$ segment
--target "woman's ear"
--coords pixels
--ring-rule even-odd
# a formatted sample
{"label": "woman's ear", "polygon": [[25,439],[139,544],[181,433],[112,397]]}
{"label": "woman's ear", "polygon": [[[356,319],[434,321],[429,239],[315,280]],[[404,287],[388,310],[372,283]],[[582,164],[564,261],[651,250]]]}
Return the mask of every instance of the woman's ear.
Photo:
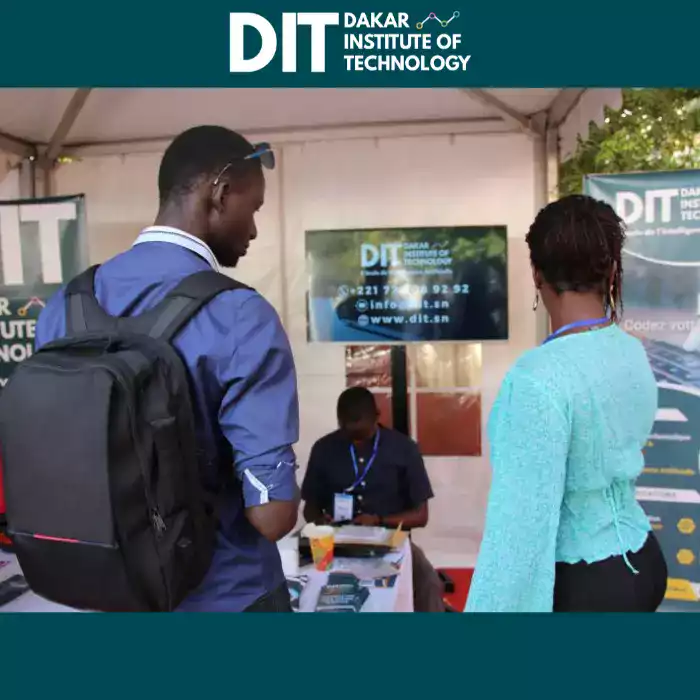
{"label": "woman's ear", "polygon": [[539,290],[542,288],[542,279],[540,274],[533,266],[532,271],[533,282],[534,284],[536,289]]}

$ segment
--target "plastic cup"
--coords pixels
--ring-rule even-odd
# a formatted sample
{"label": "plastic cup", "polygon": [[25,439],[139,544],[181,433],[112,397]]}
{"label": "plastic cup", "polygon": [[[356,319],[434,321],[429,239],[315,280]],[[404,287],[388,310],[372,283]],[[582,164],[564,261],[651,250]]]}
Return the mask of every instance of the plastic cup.
{"label": "plastic cup", "polygon": [[299,564],[298,537],[293,536],[289,536],[278,542],[278,548],[282,564],[283,571],[286,577],[292,576],[293,577],[299,575]]}
{"label": "plastic cup", "polygon": [[315,568],[319,571],[327,571],[330,567],[332,563],[334,554],[334,529],[329,526],[316,526],[309,533],[309,537],[313,560]]}

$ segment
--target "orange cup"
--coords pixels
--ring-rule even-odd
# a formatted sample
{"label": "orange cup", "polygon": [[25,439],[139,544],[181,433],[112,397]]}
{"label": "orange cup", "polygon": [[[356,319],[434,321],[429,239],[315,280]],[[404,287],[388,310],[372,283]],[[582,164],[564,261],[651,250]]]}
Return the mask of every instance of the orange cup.
{"label": "orange cup", "polygon": [[332,563],[334,555],[334,529],[329,526],[317,526],[309,533],[309,537],[313,560],[315,568],[319,571],[327,571],[330,567]]}

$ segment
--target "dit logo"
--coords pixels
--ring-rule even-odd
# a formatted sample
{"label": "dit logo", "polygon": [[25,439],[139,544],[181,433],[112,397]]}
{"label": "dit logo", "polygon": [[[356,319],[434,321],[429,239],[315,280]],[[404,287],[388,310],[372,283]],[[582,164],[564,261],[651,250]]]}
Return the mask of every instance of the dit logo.
{"label": "dit logo", "polygon": [[403,248],[403,243],[386,243],[378,246],[367,243],[363,243],[360,250],[361,258],[361,267],[366,268],[378,265],[383,268],[398,266],[401,262],[399,252]]}
{"label": "dit logo", "polygon": [[[274,59],[278,49],[278,35],[273,25],[264,17],[255,13],[230,13],[230,73],[249,73],[262,70]],[[310,48],[311,72],[318,73],[325,72],[326,35],[326,27],[340,24],[340,14],[331,12],[303,12],[299,13],[283,13],[281,42],[282,56],[282,72],[293,73],[297,71],[297,35],[299,26],[310,26],[311,39]],[[244,44],[245,28],[252,28],[260,34],[261,46],[256,56],[245,58]]]}

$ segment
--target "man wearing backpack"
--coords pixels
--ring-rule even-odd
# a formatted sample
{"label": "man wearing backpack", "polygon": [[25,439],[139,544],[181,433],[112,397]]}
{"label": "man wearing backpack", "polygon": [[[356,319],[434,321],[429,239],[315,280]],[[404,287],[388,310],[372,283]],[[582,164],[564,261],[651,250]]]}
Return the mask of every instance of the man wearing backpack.
{"label": "man wearing backpack", "polygon": [[[163,156],[158,177],[160,205],[155,224],[141,232],[131,248],[74,281],[52,298],[38,320],[35,355],[20,367],[3,391],[14,392],[13,403],[24,400],[22,389],[40,378],[71,403],[64,417],[57,399],[30,407],[45,428],[20,442],[11,438],[21,428],[10,407],[2,410],[12,425],[3,433],[9,520],[25,576],[38,593],[76,607],[106,610],[146,610],[286,612],[292,611],[276,543],[294,528],[299,510],[293,445],[298,439],[298,403],[295,368],[289,343],[276,312],[262,296],[222,275],[211,275],[222,267],[234,267],[256,237],[255,213],[263,206],[265,187],[263,167],[274,168],[274,154],[267,143],[255,146],[233,131],[212,125],[189,129],[174,139]],[[186,365],[194,434],[188,438],[186,393],[173,399],[178,372],[161,339],[169,340]],[[53,467],[30,479],[16,464],[37,464],[53,459]],[[94,466],[103,456],[109,450],[109,476],[95,478]],[[207,552],[207,520],[215,511],[217,524],[211,535],[211,552]],[[93,422],[109,420],[109,437],[100,438]],[[82,391],[94,402],[85,409],[73,394]],[[111,502],[111,519],[96,525]],[[195,461],[199,482],[194,482],[189,461]],[[49,449],[38,443],[63,440]],[[76,422],[85,422],[82,440]]]}

